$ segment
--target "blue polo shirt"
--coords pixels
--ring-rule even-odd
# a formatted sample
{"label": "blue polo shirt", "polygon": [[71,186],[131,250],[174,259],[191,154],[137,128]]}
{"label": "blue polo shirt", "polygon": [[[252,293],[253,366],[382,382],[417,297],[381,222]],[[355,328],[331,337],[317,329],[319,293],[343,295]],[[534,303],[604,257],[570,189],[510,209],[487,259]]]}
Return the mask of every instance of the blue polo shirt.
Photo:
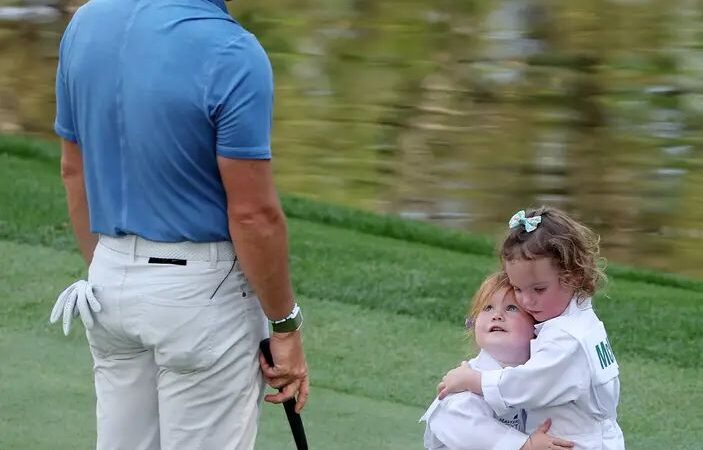
{"label": "blue polo shirt", "polygon": [[272,70],[266,54],[255,37],[229,16],[222,0],[91,0],[77,11],[67,28],[61,41],[56,82],[57,112],[54,131],[63,138],[78,143],[82,151],[92,232],[114,236],[133,234],[155,241],[173,242],[188,241],[201,242],[230,240],[226,210],[226,199],[217,164],[217,156],[240,159],[270,159],[270,136],[273,95]]}

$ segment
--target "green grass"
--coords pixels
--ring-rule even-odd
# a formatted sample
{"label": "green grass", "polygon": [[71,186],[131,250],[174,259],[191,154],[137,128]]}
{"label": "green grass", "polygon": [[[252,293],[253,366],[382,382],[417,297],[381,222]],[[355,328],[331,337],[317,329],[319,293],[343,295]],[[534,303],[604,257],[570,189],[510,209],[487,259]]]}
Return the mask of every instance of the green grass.
{"label": "green grass", "polygon": [[[0,367],[0,378],[14,380],[11,387],[0,401],[3,413],[0,417],[0,449],[40,449],[65,450],[88,449],[94,446],[94,399],[91,383],[90,357],[83,339],[64,340],[55,332],[31,333],[2,331],[0,335],[0,355],[14,355],[10,362]],[[342,449],[373,448],[417,448],[418,434],[423,432],[417,421],[422,412],[421,408],[392,402],[379,397],[373,398],[345,393],[315,385],[310,402],[304,413],[304,422],[311,448],[328,448],[329,442],[340,442],[334,448]],[[282,407],[267,404],[263,412],[258,450],[294,448]],[[388,427],[405,431],[399,435],[387,433]],[[373,422],[384,426],[370,427]],[[37,432],[37,425],[41,423],[41,431]]]}
{"label": "green grass", "polygon": [[[423,428],[416,421],[432,397],[439,377],[470,351],[462,331],[463,317],[471,292],[496,263],[490,255],[493,244],[485,238],[470,235],[286,196],[284,202],[290,219],[291,263],[295,287],[306,314],[305,343],[312,376],[312,396],[303,416],[312,448],[349,449],[421,449]],[[94,404],[89,355],[80,326],[67,338],[46,322],[55,297],[65,285],[86,273],[70,234],[58,171],[58,153],[55,146],[25,139],[0,137],[0,230],[0,254],[4,255],[0,280],[0,450],[89,449],[94,439]],[[696,449],[703,438],[703,421],[697,419],[703,399],[700,351],[703,347],[703,290],[699,281],[654,272],[615,266],[608,289],[597,298],[596,307],[606,326],[621,365],[622,397],[619,419],[630,449]],[[281,407],[265,406],[258,446],[259,450],[293,449]]]}
{"label": "green grass", "polygon": [[[416,421],[432,397],[438,377],[462,358],[468,350],[461,326],[307,296],[302,296],[300,300],[306,312],[305,340],[312,377],[312,396],[304,417],[310,440],[321,448],[352,449],[356,448],[395,449],[420,448],[422,428]],[[65,339],[58,328],[47,325],[47,316],[56,293],[74,278],[81,261],[77,254],[24,244],[0,242],[0,253],[10,256],[6,266],[7,282],[0,287],[0,295],[5,305],[0,334],[0,354],[9,356],[0,367],[0,380],[14,380],[0,399],[0,410],[11,413],[0,416],[0,449],[68,449],[89,448],[94,432],[90,360],[80,328]],[[703,426],[694,420],[703,399],[699,368],[653,363],[649,358],[636,358],[620,353],[623,383],[620,424],[627,433],[629,448],[698,448],[693,444],[703,437]],[[263,416],[259,449],[280,449],[291,448],[282,409],[267,405]],[[42,433],[33,433],[37,423],[42,423]],[[357,317],[352,325],[347,318]]]}

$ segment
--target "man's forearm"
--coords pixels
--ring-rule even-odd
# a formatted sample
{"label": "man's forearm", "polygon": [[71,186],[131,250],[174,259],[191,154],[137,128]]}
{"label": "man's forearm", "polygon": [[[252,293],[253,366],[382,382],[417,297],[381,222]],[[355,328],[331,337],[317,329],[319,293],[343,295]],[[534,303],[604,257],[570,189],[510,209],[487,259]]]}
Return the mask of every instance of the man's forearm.
{"label": "man's forearm", "polygon": [[258,296],[265,313],[270,320],[279,320],[284,318],[291,312],[294,303],[289,274],[287,228],[283,212],[278,206],[242,216],[230,218],[230,231],[234,241],[235,249],[243,270]]}

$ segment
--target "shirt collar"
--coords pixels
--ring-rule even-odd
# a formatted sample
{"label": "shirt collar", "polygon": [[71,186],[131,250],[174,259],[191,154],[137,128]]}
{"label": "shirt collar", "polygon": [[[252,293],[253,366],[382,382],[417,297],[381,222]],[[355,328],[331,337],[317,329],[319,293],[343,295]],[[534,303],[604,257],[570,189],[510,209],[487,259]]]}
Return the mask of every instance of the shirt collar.
{"label": "shirt collar", "polygon": [[583,299],[579,304],[578,300],[578,296],[574,296],[570,301],[567,307],[561,315],[557,317],[543,322],[535,325],[535,335],[538,335],[544,325],[548,324],[559,317],[567,316],[576,314],[582,311],[587,310],[592,308],[591,299],[590,297]]}
{"label": "shirt collar", "polygon": [[495,370],[503,368],[498,361],[494,358],[485,350],[481,349],[478,355],[468,363],[471,367],[480,371],[483,370]]}

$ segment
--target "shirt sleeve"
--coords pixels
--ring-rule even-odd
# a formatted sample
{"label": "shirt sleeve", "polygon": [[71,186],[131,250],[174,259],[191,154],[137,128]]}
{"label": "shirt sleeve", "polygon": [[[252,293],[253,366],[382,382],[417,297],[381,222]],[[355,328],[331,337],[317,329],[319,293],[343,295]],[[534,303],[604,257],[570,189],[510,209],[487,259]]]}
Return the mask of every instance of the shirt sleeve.
{"label": "shirt sleeve", "polygon": [[210,78],[210,84],[206,101],[210,118],[216,129],[216,153],[221,156],[236,159],[271,159],[270,139],[273,104],[273,74],[269,60],[264,50],[254,36],[247,33],[227,44],[216,52],[214,66]]}
{"label": "shirt sleeve", "polygon": [[560,330],[550,331],[548,336],[545,329],[536,340],[529,360],[523,365],[496,370],[483,371],[481,382],[484,399],[498,415],[504,414],[510,407],[528,410],[564,404],[579,397],[583,391],[589,387],[589,368],[588,363],[577,339]]}
{"label": "shirt sleeve", "polygon": [[70,26],[62,38],[59,51],[59,62],[57,67],[55,88],[56,104],[56,115],[54,125],[54,129],[57,135],[65,139],[73,142],[77,142],[77,134],[75,130],[74,118],[67,80],[65,74],[65,70],[67,63],[67,58],[65,48],[65,42],[70,29]]}
{"label": "shirt sleeve", "polygon": [[424,439],[426,448],[430,449],[449,448],[453,450],[519,450],[528,439],[528,435],[500,422],[494,415],[492,410],[481,397],[469,392],[463,392],[450,395],[438,404],[425,419],[427,423]]}

